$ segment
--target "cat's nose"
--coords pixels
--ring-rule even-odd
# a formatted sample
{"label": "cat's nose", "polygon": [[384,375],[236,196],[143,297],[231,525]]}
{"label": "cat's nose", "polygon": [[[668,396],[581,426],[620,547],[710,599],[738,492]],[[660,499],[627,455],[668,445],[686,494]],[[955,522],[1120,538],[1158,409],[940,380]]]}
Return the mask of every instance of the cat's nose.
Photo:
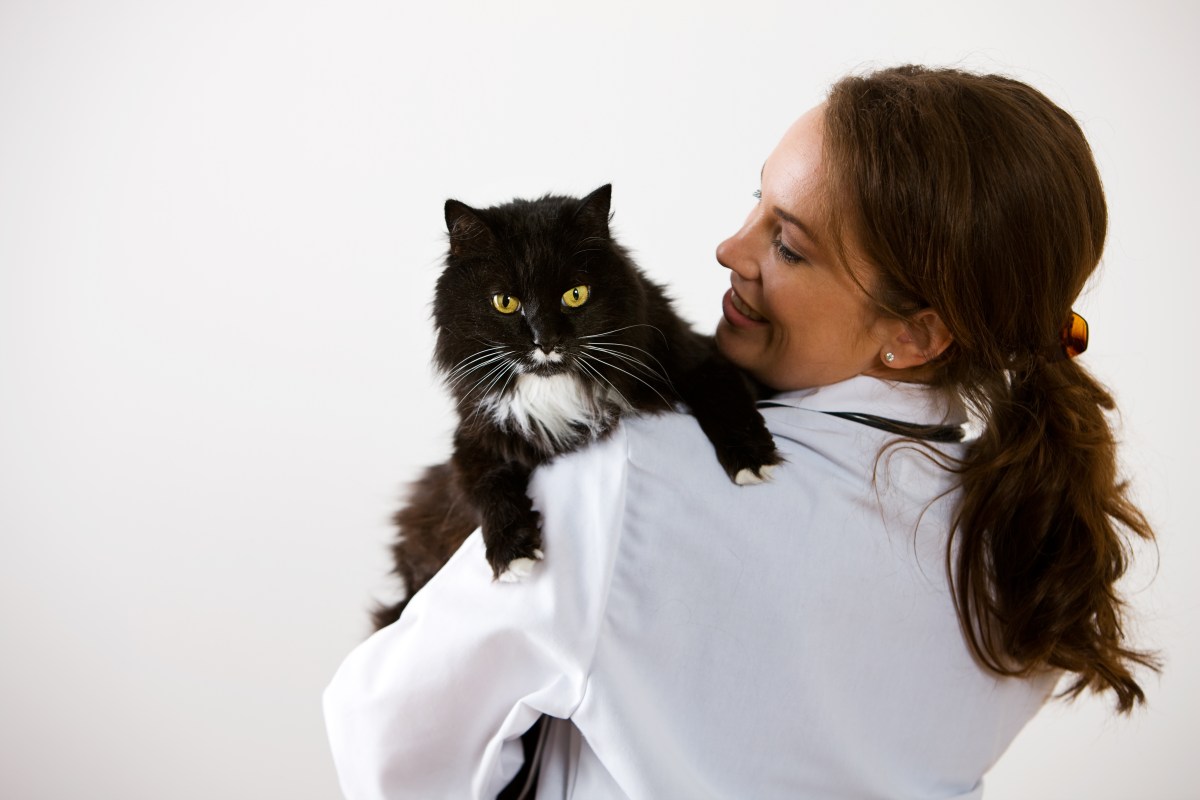
{"label": "cat's nose", "polygon": [[548,355],[557,347],[561,340],[561,334],[551,325],[539,320],[529,320],[529,333],[534,345]]}

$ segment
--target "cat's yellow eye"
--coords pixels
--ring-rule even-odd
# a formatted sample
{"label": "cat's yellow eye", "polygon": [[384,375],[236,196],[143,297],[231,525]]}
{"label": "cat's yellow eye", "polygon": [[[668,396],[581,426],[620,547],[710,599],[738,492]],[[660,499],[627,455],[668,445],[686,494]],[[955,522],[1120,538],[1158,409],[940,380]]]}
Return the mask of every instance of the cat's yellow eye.
{"label": "cat's yellow eye", "polygon": [[562,303],[569,308],[578,308],[588,301],[590,294],[590,287],[583,284],[565,292],[562,296]]}
{"label": "cat's yellow eye", "polygon": [[513,314],[520,308],[520,301],[516,298],[509,295],[500,293],[493,296],[492,303],[495,309],[505,314]]}

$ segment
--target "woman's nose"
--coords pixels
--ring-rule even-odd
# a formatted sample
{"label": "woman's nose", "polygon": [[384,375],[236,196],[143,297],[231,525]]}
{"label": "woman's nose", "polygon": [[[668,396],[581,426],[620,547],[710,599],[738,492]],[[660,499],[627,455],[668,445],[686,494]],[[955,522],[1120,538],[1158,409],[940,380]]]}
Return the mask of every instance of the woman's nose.
{"label": "woman's nose", "polygon": [[752,232],[753,214],[740,230],[720,243],[716,250],[716,258],[718,263],[736,273],[744,279],[753,279],[757,274],[757,267],[749,247],[749,236]]}

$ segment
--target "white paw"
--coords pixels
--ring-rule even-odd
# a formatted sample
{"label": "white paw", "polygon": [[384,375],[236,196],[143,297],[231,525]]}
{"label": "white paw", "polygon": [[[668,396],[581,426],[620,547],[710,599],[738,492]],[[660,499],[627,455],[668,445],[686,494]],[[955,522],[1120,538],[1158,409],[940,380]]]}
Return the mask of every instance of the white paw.
{"label": "white paw", "polygon": [[759,470],[757,474],[752,470],[748,468],[744,468],[738,472],[734,479],[735,484],[743,486],[760,484],[770,480],[776,465],[763,465]]}
{"label": "white paw", "polygon": [[509,563],[505,571],[500,574],[499,581],[509,583],[517,583],[523,581],[531,575],[534,567],[543,556],[542,550],[534,550],[536,559],[526,558],[521,558],[515,559]]}

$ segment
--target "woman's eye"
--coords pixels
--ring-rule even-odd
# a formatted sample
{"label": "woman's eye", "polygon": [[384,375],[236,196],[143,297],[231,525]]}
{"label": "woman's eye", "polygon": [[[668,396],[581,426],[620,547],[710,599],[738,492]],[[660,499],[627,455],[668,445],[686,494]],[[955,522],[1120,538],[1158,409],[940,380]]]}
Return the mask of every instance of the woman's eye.
{"label": "woman's eye", "polygon": [[781,258],[786,262],[792,264],[801,262],[805,260],[803,256],[794,252],[785,245],[780,238],[775,238],[772,243]]}
{"label": "woman's eye", "polygon": [[761,200],[762,196],[762,192],[760,188],[753,191],[752,196],[757,200]]}
{"label": "woman's eye", "polygon": [[499,293],[493,296],[492,303],[495,309],[504,314],[513,314],[520,308],[520,301],[516,298],[506,294]]}
{"label": "woman's eye", "polygon": [[590,296],[590,287],[586,285],[579,285],[569,290],[562,295],[562,301],[563,305],[569,308],[578,308],[587,302]]}

